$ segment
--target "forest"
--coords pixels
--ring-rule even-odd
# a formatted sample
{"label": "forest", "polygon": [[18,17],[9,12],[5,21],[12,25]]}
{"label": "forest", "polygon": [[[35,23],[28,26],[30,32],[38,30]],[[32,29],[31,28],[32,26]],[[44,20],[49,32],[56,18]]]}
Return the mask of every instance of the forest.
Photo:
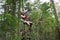
{"label": "forest", "polygon": [[39,0],[34,0],[34,2],[31,2],[31,0],[2,0],[0,3],[4,2],[2,3],[4,4],[0,5],[0,11],[2,7],[3,10],[2,11],[4,12],[0,12],[0,40],[60,40],[60,11],[58,10],[57,12],[54,0],[50,0],[49,2],[45,2],[43,3]]}

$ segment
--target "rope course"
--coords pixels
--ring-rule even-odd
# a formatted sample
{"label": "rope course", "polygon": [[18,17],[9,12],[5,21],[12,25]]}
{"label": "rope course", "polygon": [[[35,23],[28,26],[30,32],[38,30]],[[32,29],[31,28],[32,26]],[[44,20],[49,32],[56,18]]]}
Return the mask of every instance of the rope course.
{"label": "rope course", "polygon": [[[22,40],[26,40],[25,33],[26,35],[26,32],[25,25],[29,26],[29,32],[31,33],[32,22],[26,19],[29,17],[26,15],[27,11],[23,9],[24,7],[23,3],[24,5],[24,0],[22,0],[22,6],[21,17],[21,21],[23,22],[24,26],[24,28],[22,32]],[[29,38],[26,39],[31,40],[30,36]]]}

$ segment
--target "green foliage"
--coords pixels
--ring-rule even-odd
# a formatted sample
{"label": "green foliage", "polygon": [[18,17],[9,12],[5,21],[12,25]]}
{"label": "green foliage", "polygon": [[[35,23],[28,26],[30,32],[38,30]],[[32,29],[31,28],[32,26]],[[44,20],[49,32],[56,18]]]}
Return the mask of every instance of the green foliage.
{"label": "green foliage", "polygon": [[[10,14],[6,13],[4,19],[3,17],[4,21],[2,21],[2,26],[0,27],[2,27],[4,31],[11,31],[15,29],[17,25],[17,21],[16,18],[12,18],[14,17]],[[5,26],[5,27],[4,28],[4,26]]]}
{"label": "green foliage", "polygon": [[50,8],[50,4],[45,2],[46,3],[41,4],[40,9],[44,12],[45,10],[45,12]]}
{"label": "green foliage", "polygon": [[[26,2],[27,0],[24,0],[25,2],[24,2],[25,3],[25,6],[28,6],[26,7],[28,9],[28,12],[27,11],[28,15],[27,16],[29,16],[28,20],[33,22],[33,25],[32,25],[32,32],[31,33],[29,32],[29,26],[26,25],[26,26],[24,26],[23,22],[20,21],[20,18],[17,18],[18,16],[15,16],[15,15],[19,15],[19,17],[21,16],[18,13],[20,12],[17,12],[17,14],[15,14],[16,12],[14,11],[12,13],[10,12],[10,13],[7,13],[8,11],[5,13],[1,15],[0,15],[0,36],[2,36],[3,35],[3,32],[7,32],[8,33],[8,40],[10,40],[10,35],[9,34],[10,32],[13,33],[12,40],[21,40],[22,37],[21,33],[20,34],[18,33],[18,25],[21,25],[19,26],[20,27],[20,31],[22,31],[23,29],[25,27],[26,30],[26,38],[31,37],[31,40],[56,40],[56,35],[57,35],[56,23],[55,23],[55,19],[52,17],[53,16],[53,11],[50,12],[49,9],[51,9],[51,7],[50,4],[45,2],[46,3],[38,4],[38,3],[35,3],[35,4],[30,4],[30,3],[28,3],[26,4]],[[18,6],[18,9],[20,9],[20,7],[22,7],[22,5],[21,5],[22,2],[21,2],[21,0],[16,0],[14,2],[17,3],[17,4],[14,5],[17,5],[16,7]],[[6,2],[8,5],[10,5],[9,7],[12,6],[10,5],[12,1],[11,0],[6,0]],[[31,10],[31,8],[33,6],[34,7],[33,5],[38,5],[36,9],[33,9]],[[58,13],[59,15],[58,16],[59,16],[59,20],[60,20],[60,13]],[[35,0],[40,3],[39,0]],[[14,16],[12,15],[14,13]],[[19,4],[19,5],[17,5],[17,4]],[[13,6],[14,8],[15,6]],[[20,11],[20,10],[18,10],[18,11]],[[19,20],[19,23],[18,20]],[[8,10],[6,9],[6,10]],[[17,3],[18,2],[18,3]],[[31,6],[32,5],[32,6]],[[17,9],[16,9],[17,10]],[[12,11],[12,10],[11,10]],[[19,34],[19,35],[18,35]]]}

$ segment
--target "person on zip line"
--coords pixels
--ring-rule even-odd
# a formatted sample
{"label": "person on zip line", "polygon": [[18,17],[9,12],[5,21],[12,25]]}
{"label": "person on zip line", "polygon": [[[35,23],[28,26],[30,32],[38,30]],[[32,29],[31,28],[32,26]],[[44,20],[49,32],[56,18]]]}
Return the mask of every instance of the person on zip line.
{"label": "person on zip line", "polygon": [[32,25],[32,22],[31,21],[27,21],[27,17],[28,18],[26,14],[27,12],[23,10],[22,9],[21,16],[22,19],[20,20],[22,21],[26,24],[30,26]]}

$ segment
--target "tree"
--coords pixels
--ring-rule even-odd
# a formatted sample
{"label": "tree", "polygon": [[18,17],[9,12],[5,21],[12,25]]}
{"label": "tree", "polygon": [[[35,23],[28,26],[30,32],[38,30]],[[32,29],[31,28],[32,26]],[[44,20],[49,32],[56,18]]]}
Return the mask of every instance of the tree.
{"label": "tree", "polygon": [[56,25],[58,33],[59,39],[60,37],[60,28],[59,24],[58,17],[55,6],[54,1],[55,0],[51,0],[52,5],[54,13]]}

